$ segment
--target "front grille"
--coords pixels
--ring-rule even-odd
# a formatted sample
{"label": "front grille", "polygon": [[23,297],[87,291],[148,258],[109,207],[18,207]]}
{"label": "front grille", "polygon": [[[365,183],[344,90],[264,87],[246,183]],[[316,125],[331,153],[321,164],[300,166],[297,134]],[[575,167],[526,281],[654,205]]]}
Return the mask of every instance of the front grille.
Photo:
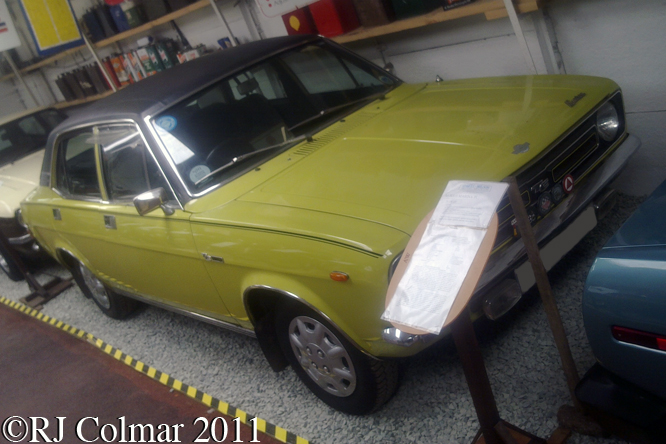
{"label": "front grille", "polygon": [[[517,174],[516,179],[532,225],[537,223],[566,198],[563,181],[570,175],[573,179],[574,191],[580,183],[616,145],[617,140],[623,135],[625,130],[624,113],[621,94],[617,92],[610,100],[617,107],[620,123],[616,139],[608,143],[599,138],[596,127],[596,113],[593,113],[562,139],[557,142],[528,167]],[[500,202],[498,213],[499,225],[496,248],[517,237],[517,233],[514,228],[514,216],[507,196]]]}

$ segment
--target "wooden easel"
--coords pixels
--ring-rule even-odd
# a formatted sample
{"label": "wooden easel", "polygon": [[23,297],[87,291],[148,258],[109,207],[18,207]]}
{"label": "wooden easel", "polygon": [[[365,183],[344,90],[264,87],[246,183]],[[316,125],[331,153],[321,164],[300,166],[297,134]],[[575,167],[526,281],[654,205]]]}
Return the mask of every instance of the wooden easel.
{"label": "wooden easel", "polygon": [[[450,325],[452,335],[463,369],[480,425],[480,430],[473,443],[496,444],[546,444],[545,440],[530,434],[502,420],[498,411],[481,352],[473,327],[467,305],[473,294],[494,245],[498,226],[497,214],[494,214],[482,243],[442,328]],[[406,247],[402,258],[395,271],[387,292],[386,305],[390,302],[413,254],[421,240],[433,212],[430,212],[419,225]],[[396,327],[408,334],[429,334],[427,332],[397,323],[392,323]]]}
{"label": "wooden easel", "polygon": [[55,277],[44,285],[41,285],[27,268],[25,264],[19,255],[11,246],[2,232],[0,232],[0,243],[5,251],[9,254],[10,258],[16,265],[19,270],[24,277],[31,291],[27,296],[20,298],[21,302],[30,307],[40,310],[45,303],[52,299],[65,290],[73,285],[72,279],[63,279],[59,277]]}

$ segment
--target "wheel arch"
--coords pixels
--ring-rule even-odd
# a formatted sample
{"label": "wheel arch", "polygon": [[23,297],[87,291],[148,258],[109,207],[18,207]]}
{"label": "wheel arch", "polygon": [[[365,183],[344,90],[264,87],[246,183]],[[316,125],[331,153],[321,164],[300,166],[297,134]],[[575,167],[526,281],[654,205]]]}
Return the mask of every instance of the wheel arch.
{"label": "wheel arch", "polygon": [[253,285],[246,288],[243,294],[243,303],[250,320],[254,327],[257,338],[263,351],[273,370],[280,371],[288,365],[288,361],[282,352],[275,333],[275,316],[281,307],[288,304],[301,304],[318,314],[328,322],[356,348],[361,352],[373,359],[377,359],[368,353],[336,323],[327,315],[306,300],[291,292],[265,285]]}

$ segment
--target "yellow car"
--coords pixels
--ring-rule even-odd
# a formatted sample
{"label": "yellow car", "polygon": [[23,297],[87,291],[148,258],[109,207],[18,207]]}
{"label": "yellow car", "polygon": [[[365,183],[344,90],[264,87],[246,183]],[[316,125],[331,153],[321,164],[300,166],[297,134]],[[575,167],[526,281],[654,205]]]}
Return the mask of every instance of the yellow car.
{"label": "yellow car", "polygon": [[[592,206],[602,210],[611,195],[604,190],[641,143],[626,132],[622,96],[615,82],[595,77],[545,76],[494,78],[410,85],[338,45],[317,36],[291,36],[245,44],[177,66],[103,99],[55,129],[49,140],[39,187],[22,205],[24,219],[43,248],[73,272],[82,290],[109,316],[120,318],[132,311],[139,300],[256,337],[275,371],[291,365],[306,385],[328,405],[351,414],[365,414],[378,408],[392,396],[398,384],[397,358],[413,355],[438,338],[406,335],[380,319],[390,276],[414,229],[438,201],[449,179],[499,181],[516,174],[541,245],[573,229],[578,233],[592,228],[596,219]],[[498,243],[473,300],[472,310],[497,318],[531,285],[521,241],[514,236],[511,212],[506,201],[501,205]],[[556,245],[571,248],[577,240],[557,240]]]}

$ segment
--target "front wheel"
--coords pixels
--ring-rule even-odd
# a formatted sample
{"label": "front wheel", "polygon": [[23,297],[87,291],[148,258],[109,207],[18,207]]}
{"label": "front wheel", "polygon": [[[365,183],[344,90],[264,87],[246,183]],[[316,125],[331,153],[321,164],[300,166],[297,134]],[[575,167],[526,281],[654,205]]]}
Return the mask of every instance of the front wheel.
{"label": "front wheel", "polygon": [[123,319],[134,311],[138,304],[135,300],[125,297],[114,292],[104,285],[86,266],[79,262],[73,271],[73,275],[78,285],[81,289],[85,296],[93,300],[103,313],[112,318],[117,319]]}
{"label": "front wheel", "polygon": [[360,415],[371,413],[379,408],[392,397],[398,387],[398,366],[396,362],[378,360],[365,355],[356,348],[327,321],[317,314],[303,306],[292,306],[283,308],[278,315],[276,325],[278,337],[282,350],[296,373],[311,391],[331,407],[346,413]]}

